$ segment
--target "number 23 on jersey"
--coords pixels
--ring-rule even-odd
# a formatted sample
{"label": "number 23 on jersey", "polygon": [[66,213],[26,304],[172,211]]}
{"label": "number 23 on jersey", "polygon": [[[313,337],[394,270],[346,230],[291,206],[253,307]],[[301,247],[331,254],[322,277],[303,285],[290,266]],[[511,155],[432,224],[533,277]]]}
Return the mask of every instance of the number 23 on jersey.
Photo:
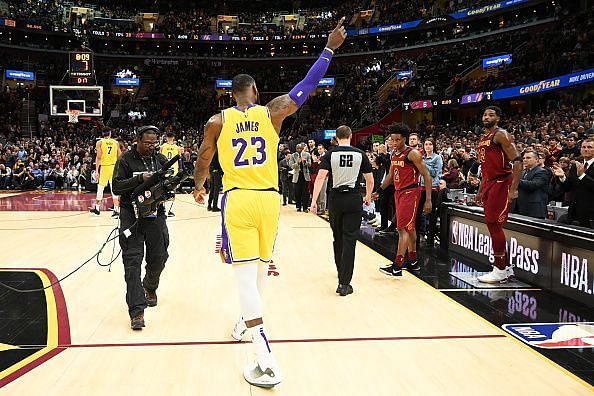
{"label": "number 23 on jersey", "polygon": [[[253,136],[248,139],[241,137],[232,139],[232,146],[236,153],[234,160],[234,166],[238,168],[253,166],[261,166],[267,161],[266,148],[266,142],[264,138],[259,136]],[[255,155],[250,157],[247,153],[249,147],[253,147],[255,150]],[[253,152],[253,150],[249,150],[249,151]]]}

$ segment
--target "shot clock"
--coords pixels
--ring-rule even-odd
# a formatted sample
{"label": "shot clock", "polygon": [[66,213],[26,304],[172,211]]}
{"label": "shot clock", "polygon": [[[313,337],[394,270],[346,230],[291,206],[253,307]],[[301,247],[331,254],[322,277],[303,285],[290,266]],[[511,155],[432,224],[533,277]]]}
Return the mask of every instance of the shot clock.
{"label": "shot clock", "polygon": [[93,53],[89,52],[77,52],[79,51],[69,53],[69,75],[71,83],[77,85],[89,85],[93,83],[94,79]]}

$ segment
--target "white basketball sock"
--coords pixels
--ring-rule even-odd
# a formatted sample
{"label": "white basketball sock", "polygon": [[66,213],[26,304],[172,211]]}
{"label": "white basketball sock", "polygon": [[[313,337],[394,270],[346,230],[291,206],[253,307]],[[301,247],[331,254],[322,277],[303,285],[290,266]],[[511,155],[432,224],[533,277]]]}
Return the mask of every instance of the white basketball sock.
{"label": "white basketball sock", "polygon": [[256,326],[251,329],[252,333],[252,342],[254,345],[258,362],[261,368],[264,370],[267,368],[274,366],[274,361],[271,350],[269,342],[264,330],[264,325],[262,324]]}
{"label": "white basketball sock", "polygon": [[97,187],[96,202],[97,200],[95,207],[98,210],[100,210],[100,204],[103,198],[103,194],[105,186],[98,184]]}
{"label": "white basketball sock", "polygon": [[263,317],[262,316],[262,306],[260,294],[258,290],[258,261],[251,261],[251,262],[239,264],[233,264],[234,274],[235,272],[238,287],[241,311],[242,318],[247,321]]}

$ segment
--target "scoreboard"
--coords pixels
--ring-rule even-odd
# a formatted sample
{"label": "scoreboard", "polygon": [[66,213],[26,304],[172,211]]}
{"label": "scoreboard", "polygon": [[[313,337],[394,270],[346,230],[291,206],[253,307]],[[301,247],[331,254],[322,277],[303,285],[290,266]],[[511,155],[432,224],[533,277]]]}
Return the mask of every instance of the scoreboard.
{"label": "scoreboard", "polygon": [[70,52],[69,57],[69,75],[71,83],[77,85],[91,85],[94,81],[94,77],[93,52],[85,52],[77,51],[75,52]]}

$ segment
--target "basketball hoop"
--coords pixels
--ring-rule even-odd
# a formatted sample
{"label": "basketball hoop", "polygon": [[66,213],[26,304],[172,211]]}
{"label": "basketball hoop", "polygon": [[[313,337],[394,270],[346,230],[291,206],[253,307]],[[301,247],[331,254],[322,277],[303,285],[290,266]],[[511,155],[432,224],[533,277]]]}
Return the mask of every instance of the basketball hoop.
{"label": "basketball hoop", "polygon": [[69,121],[67,122],[72,123],[78,123],[79,116],[81,113],[81,111],[79,110],[74,110],[68,109],[70,110],[66,110],[67,115],[68,113]]}

